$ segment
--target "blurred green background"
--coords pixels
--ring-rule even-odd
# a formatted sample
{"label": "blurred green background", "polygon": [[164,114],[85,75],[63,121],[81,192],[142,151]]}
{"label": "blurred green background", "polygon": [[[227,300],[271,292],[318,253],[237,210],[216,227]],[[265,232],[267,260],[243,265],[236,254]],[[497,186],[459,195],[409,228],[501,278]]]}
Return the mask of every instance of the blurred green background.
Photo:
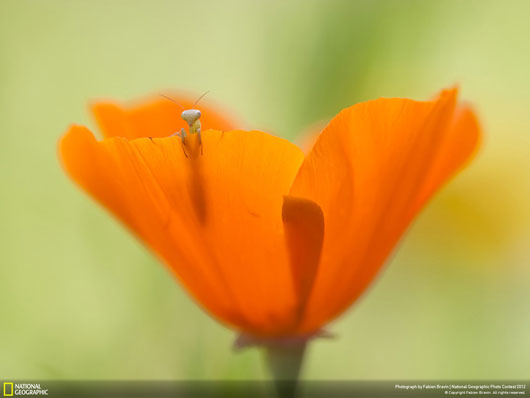
{"label": "blurred green background", "polygon": [[354,307],[328,327],[338,338],[313,342],[308,353],[304,375],[307,379],[522,378],[530,377],[530,23],[530,1],[203,1],[1,0],[0,5],[0,169],[0,376],[4,378],[127,379],[229,379],[266,377],[258,350],[232,353],[233,333],[204,314],[155,260],[128,232],[65,177],[56,158],[56,142],[71,122],[94,125],[85,104],[102,96],[126,101],[166,89],[211,90],[210,98],[234,110],[249,126],[296,140],[298,134],[355,102],[387,95],[428,99],[440,89],[458,82],[463,98],[475,104],[485,128],[485,143],[474,163],[449,183],[421,214],[378,279]]}

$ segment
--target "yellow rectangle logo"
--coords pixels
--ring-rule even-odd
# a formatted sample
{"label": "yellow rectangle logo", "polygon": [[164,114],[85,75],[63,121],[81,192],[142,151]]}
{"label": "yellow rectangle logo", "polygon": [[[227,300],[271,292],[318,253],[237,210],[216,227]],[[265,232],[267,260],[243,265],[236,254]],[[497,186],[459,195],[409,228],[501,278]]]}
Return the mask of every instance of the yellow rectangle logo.
{"label": "yellow rectangle logo", "polygon": [[[3,387],[3,394],[5,397],[9,397],[13,396],[13,382],[4,382]],[[9,389],[7,388],[10,387]]]}

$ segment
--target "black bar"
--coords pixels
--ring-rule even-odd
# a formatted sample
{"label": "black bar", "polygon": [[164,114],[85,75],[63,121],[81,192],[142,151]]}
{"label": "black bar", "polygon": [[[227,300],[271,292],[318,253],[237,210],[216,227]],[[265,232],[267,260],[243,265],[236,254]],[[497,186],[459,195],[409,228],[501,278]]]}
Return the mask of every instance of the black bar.
{"label": "black bar", "polygon": [[[0,396],[27,397],[78,398],[229,398],[262,398],[277,397],[276,391],[290,391],[289,381],[285,381],[283,387],[270,381],[91,381],[23,380],[2,380],[2,390]],[[390,381],[298,381],[296,398],[348,398],[352,397],[367,398],[416,397],[420,398],[441,397],[521,397],[527,396],[526,387],[530,384],[530,380],[427,380],[394,380]]]}

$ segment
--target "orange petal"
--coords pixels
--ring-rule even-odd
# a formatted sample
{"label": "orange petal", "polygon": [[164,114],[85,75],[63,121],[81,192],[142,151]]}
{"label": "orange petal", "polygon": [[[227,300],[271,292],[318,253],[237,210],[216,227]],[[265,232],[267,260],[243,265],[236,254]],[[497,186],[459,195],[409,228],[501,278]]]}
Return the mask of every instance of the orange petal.
{"label": "orange petal", "polygon": [[479,146],[480,140],[480,128],[479,123],[475,114],[469,105],[464,105],[457,108],[450,127],[445,133],[430,166],[429,176],[418,196],[418,200],[415,206],[412,207],[413,211],[419,210],[424,204],[435,192],[446,181],[460,168],[470,159]]}
{"label": "orange petal", "polygon": [[324,232],[324,217],[321,208],[314,202],[307,199],[285,196],[282,211],[282,215],[291,261],[291,265],[295,286],[295,290],[299,299],[299,307],[297,321],[302,317],[309,294],[312,288],[320,260],[320,256],[323,242]]}
{"label": "orange petal", "polygon": [[475,146],[478,135],[478,126],[470,113],[465,113],[453,122],[456,90],[444,91],[436,101],[420,102],[404,99],[382,99],[358,104],[342,111],[324,130],[299,171],[290,194],[312,200],[322,208],[326,225],[321,261],[300,332],[313,332],[346,309],[365,289],[372,280],[410,222],[425,201],[469,156]]}
{"label": "orange petal", "polygon": [[[200,155],[195,135],[189,136],[187,147],[189,158],[185,157],[180,137],[128,140],[117,137],[97,142],[87,128],[74,126],[60,142],[60,153],[66,170],[87,192],[109,209],[122,221],[148,246],[159,255],[195,298],[211,313],[219,319],[243,331],[260,336],[290,334],[302,305],[303,296],[311,283],[313,270],[305,276],[301,267],[317,267],[318,260],[303,252],[301,246],[305,243],[317,246],[322,237],[322,214],[319,207],[309,201],[289,198],[284,199],[303,160],[303,154],[297,147],[284,140],[256,131],[203,131],[204,155]],[[312,248],[315,257],[321,249]]]}
{"label": "orange petal", "polygon": [[[173,102],[158,95],[138,105],[125,107],[112,102],[101,102],[93,104],[92,109],[97,122],[105,137],[125,137],[129,139],[148,137],[168,137],[183,128],[187,129],[187,125],[180,116],[183,109]],[[203,131],[210,129],[226,131],[235,129],[235,124],[226,112],[220,111],[218,106],[209,106],[206,99],[200,102],[195,108],[201,110],[201,122]],[[185,109],[191,109],[195,101],[193,97],[180,94],[170,96]]]}

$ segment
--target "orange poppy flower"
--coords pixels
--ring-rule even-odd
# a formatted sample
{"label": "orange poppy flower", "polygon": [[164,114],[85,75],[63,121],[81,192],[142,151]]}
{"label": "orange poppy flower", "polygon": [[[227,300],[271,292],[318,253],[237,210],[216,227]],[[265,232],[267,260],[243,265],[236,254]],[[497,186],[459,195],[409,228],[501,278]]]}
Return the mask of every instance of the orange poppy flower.
{"label": "orange poppy flower", "polygon": [[[479,124],[470,106],[456,104],[456,89],[443,91],[435,100],[422,102],[405,99],[380,99],[357,104],[342,111],[322,130],[307,157],[295,144],[262,132],[237,130],[225,115],[213,107],[201,106],[203,154],[199,151],[196,133],[187,137],[188,156],[184,153],[181,138],[171,135],[185,125],[178,106],[160,97],[136,106],[124,107],[109,103],[94,105],[93,111],[105,138],[98,142],[86,127],[74,125],[60,141],[60,156],[67,173],[92,196],[121,220],[168,266],[194,298],[215,318],[245,334],[261,338],[303,337],[313,334],[344,311],[359,297],[376,275],[407,227],[426,202],[474,153],[480,137]],[[192,104],[184,98],[176,98],[186,107]]]}

